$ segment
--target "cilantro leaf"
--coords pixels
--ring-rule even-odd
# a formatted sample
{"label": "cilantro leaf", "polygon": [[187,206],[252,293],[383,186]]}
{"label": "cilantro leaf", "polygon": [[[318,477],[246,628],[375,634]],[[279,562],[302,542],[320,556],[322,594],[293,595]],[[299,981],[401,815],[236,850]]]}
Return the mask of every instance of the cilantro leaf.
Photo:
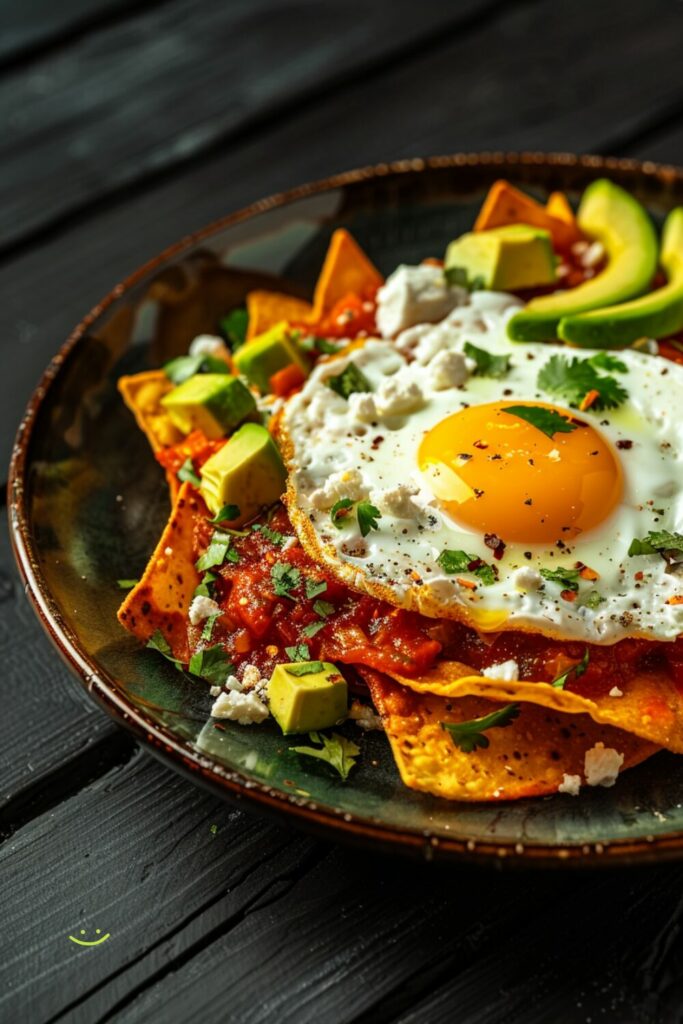
{"label": "cilantro leaf", "polygon": [[444,276],[448,285],[457,285],[471,291],[481,290],[485,288],[485,280],[483,275],[470,276],[470,273],[466,267],[462,266],[451,266],[444,269]]}
{"label": "cilantro leaf", "polygon": [[504,408],[502,411],[515,415],[529,423],[551,438],[557,433],[570,433],[578,428],[578,424],[571,421],[555,411],[538,406],[528,406],[518,405]]}
{"label": "cilantro leaf", "polygon": [[336,354],[340,348],[340,344],[335,344],[323,337],[308,335],[301,340],[301,347],[308,352],[316,352],[320,354],[327,355]]}
{"label": "cilantro leaf", "polygon": [[332,507],[330,511],[330,517],[333,524],[339,529],[343,528],[350,511],[353,507],[353,502],[347,498],[341,498]]}
{"label": "cilantro leaf", "polygon": [[234,563],[239,562],[239,556],[236,551],[230,550],[231,538],[228,534],[220,531],[214,531],[210,544],[205,553],[196,561],[195,566],[198,571],[203,571],[212,567],[222,565],[226,559]]}
{"label": "cilantro leaf", "polygon": [[469,554],[462,550],[452,550],[444,549],[436,561],[446,574],[465,573],[472,573],[478,577],[484,585],[489,586],[496,582],[496,570],[476,555]]}
{"label": "cilantro leaf", "polygon": [[165,657],[169,661],[174,664],[179,671],[182,671],[182,661],[174,657],[168,642],[160,629],[158,629],[152,635],[146,643],[146,647],[157,651]]}
{"label": "cilantro leaf", "polygon": [[285,535],[278,531],[272,530],[267,524],[254,524],[252,527],[252,531],[261,533],[267,540],[277,546],[282,546],[286,539]]}
{"label": "cilantro leaf", "polygon": [[628,372],[628,368],[624,362],[613,355],[603,350],[588,359],[588,362],[594,367],[610,372],[617,372],[624,373]]}
{"label": "cilantro leaf", "polygon": [[307,599],[311,599],[327,591],[327,582],[323,580],[315,580],[308,577],[305,582],[305,591]]}
{"label": "cilantro leaf", "polygon": [[596,611],[599,605],[605,602],[605,598],[595,589],[591,589],[578,600],[579,606],[584,606]]}
{"label": "cilantro leaf", "polygon": [[206,354],[199,354],[194,356],[190,355],[177,357],[164,364],[163,371],[169,380],[177,386],[198,373],[206,373],[229,374],[230,370],[226,362],[219,358]]}
{"label": "cilantro leaf", "polygon": [[569,590],[574,592],[578,592],[579,586],[580,570],[575,568],[568,568],[558,567],[557,569],[551,570],[541,568],[540,574],[544,580],[556,583],[561,586],[563,590]]}
{"label": "cilantro leaf", "polygon": [[292,676],[299,677],[324,671],[324,667],[322,661],[307,661],[300,664],[293,664],[286,667],[286,672]]}
{"label": "cilantro leaf", "polygon": [[248,314],[246,308],[238,308],[233,310],[219,321],[220,328],[233,352],[244,344],[248,327]]}
{"label": "cilantro leaf", "polygon": [[[597,392],[597,396],[592,404],[591,409],[598,410],[616,408],[628,398],[627,392],[615,378],[598,373],[595,367],[595,357],[588,359],[572,358],[571,360],[559,355],[553,355],[538,373],[537,386],[541,389],[552,394],[562,395],[573,405],[578,406],[588,393],[592,391]],[[625,370],[624,364],[616,360]]]}
{"label": "cilantro leaf", "polygon": [[323,620],[318,620],[306,625],[302,630],[303,635],[310,639],[318,633],[327,623]]}
{"label": "cilantro leaf", "polygon": [[476,366],[473,374],[487,377],[496,378],[502,378],[506,376],[510,368],[511,355],[497,355],[474,345],[469,342],[465,342],[464,351],[467,356],[474,360]]}
{"label": "cilantro leaf", "polygon": [[119,588],[123,590],[130,590],[138,584],[139,580],[135,579],[119,579],[116,581]]}
{"label": "cilantro leaf", "polygon": [[377,520],[382,518],[381,512],[373,505],[367,501],[360,501],[356,507],[357,520],[362,537],[365,537],[372,530],[378,530],[379,528]]}
{"label": "cilantro leaf", "polygon": [[273,589],[276,596],[285,597],[296,602],[296,598],[292,595],[290,591],[299,585],[301,574],[299,569],[294,567],[287,563],[278,563],[273,564],[271,571],[271,577],[273,585]]}
{"label": "cilantro leaf", "polygon": [[211,640],[215,623],[222,613],[221,611],[207,617],[200,637],[201,641],[205,641],[207,642]]}
{"label": "cilantro leaf", "polygon": [[372,387],[368,379],[356,365],[355,363],[349,362],[343,371],[338,375],[329,377],[326,382],[329,387],[343,398],[348,399],[352,393],[361,392],[368,392],[372,391]]}
{"label": "cilantro leaf", "polygon": [[239,507],[233,504],[228,504],[223,506],[215,516],[207,521],[212,524],[219,524],[226,521],[233,521],[239,518],[240,514],[240,510]]}
{"label": "cilantro leaf", "polygon": [[332,733],[331,738],[316,732],[310,732],[309,737],[313,743],[321,743],[322,747],[300,746],[290,748],[296,753],[322,760],[326,762],[337,771],[341,778],[345,781],[356,762],[356,758],[360,753],[360,748],[352,741],[336,733]]}
{"label": "cilantro leaf", "polygon": [[207,571],[204,574],[200,583],[196,588],[193,594],[193,597],[202,596],[213,597],[214,587],[214,583],[218,578],[217,574]]}
{"label": "cilantro leaf", "polygon": [[179,469],[177,473],[177,477],[179,481],[192,483],[195,487],[199,487],[201,484],[201,480],[196,472],[191,458],[189,456]]}
{"label": "cilantro leaf", "polygon": [[634,538],[628,550],[628,556],[646,555],[670,551],[679,554],[683,554],[683,535],[664,531],[650,531],[645,538]]}
{"label": "cilantro leaf", "polygon": [[471,753],[479,747],[488,748],[490,742],[485,732],[492,728],[502,728],[510,725],[518,716],[521,708],[517,702],[505,706],[485,716],[467,721],[455,723],[441,723],[441,727],[450,733],[456,747],[465,753]]}
{"label": "cilantro leaf", "polygon": [[224,649],[220,645],[216,645],[196,652],[192,656],[189,663],[189,670],[191,674],[199,677],[215,685],[223,685],[229,675],[234,674],[235,668]]}
{"label": "cilantro leaf", "polygon": [[553,688],[562,689],[572,675],[574,681],[584,674],[588,666],[590,658],[590,653],[587,647],[580,662],[571,666],[564,672],[553,680],[551,684]]}
{"label": "cilantro leaf", "polygon": [[310,656],[309,646],[305,644],[299,644],[297,645],[285,647],[285,652],[288,658],[290,658],[292,662],[304,662],[308,660]]}
{"label": "cilantro leaf", "polygon": [[335,611],[335,606],[329,602],[322,600],[316,600],[313,605],[313,610],[324,619]]}

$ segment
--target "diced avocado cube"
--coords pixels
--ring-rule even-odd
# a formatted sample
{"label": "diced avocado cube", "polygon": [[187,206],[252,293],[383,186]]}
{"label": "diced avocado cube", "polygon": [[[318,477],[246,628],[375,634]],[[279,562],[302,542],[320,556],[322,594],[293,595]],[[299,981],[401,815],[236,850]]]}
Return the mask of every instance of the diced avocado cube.
{"label": "diced avocado cube", "polygon": [[267,429],[257,423],[246,423],[241,426],[227,443],[205,462],[201,469],[201,493],[210,511],[215,515],[226,505],[232,504],[238,506],[241,515],[230,523],[231,527],[240,525],[255,517],[262,509],[275,503],[284,492],[286,485],[286,471],[277,447]]}
{"label": "diced avocado cube", "polygon": [[242,421],[256,414],[256,403],[253,395],[236,375],[207,373],[194,375],[165,395],[161,402],[174,425],[185,435],[196,429],[202,430],[208,438],[217,439],[233,431]]}
{"label": "diced avocado cube", "polygon": [[481,288],[505,291],[554,283],[556,279],[556,262],[549,231],[527,225],[515,224],[478,232],[470,232],[451,242],[446,253],[444,271],[449,282],[470,288]]}
{"label": "diced avocado cube", "polygon": [[333,664],[325,662],[302,662],[278,665],[274,670],[268,685],[268,699],[271,712],[284,734],[303,733],[331,727],[346,716],[348,704],[348,691],[345,679]]}
{"label": "diced avocado cube", "polygon": [[234,355],[234,362],[240,372],[264,395],[270,392],[270,378],[278,371],[293,363],[299,366],[306,376],[310,370],[310,364],[306,356],[291,338],[289,327],[286,321],[282,321],[246,343]]}

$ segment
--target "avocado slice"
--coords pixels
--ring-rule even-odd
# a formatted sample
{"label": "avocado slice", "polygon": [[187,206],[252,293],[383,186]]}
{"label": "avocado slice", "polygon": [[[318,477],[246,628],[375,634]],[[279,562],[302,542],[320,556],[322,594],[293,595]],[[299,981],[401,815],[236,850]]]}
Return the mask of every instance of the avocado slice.
{"label": "avocado slice", "polygon": [[270,392],[270,378],[278,371],[293,363],[299,366],[306,376],[310,371],[310,364],[307,358],[291,338],[289,326],[286,321],[282,321],[263,333],[255,337],[243,345],[234,355],[234,362],[240,372],[264,395]]}
{"label": "avocado slice", "polygon": [[449,284],[457,284],[470,289],[479,288],[503,291],[554,283],[556,279],[556,263],[550,233],[546,230],[523,224],[514,224],[466,234],[451,242],[446,251],[444,272]]}
{"label": "avocado slice", "polygon": [[205,462],[200,471],[201,479],[200,492],[210,511],[215,515],[226,505],[237,505],[241,514],[229,525],[239,526],[253,518],[265,507],[272,505],[280,498],[286,487],[286,472],[278,449],[267,429],[257,423],[245,423],[235,433],[230,440]]}
{"label": "avocado slice", "polygon": [[189,434],[192,430],[199,429],[210,439],[218,439],[229,433],[243,421],[256,413],[256,402],[248,388],[235,376],[228,374],[195,374],[161,398],[161,403],[173,424],[184,434]]}
{"label": "avocado slice", "polygon": [[301,662],[277,665],[268,684],[268,700],[271,712],[284,734],[304,733],[330,727],[347,716],[348,698],[348,689],[346,681],[333,664],[326,662]]}
{"label": "avocado slice", "polygon": [[620,187],[607,179],[598,179],[589,185],[583,195],[577,215],[579,225],[584,233],[602,241],[609,259],[605,270],[592,279],[568,291],[560,291],[531,300],[524,309],[510,319],[507,326],[508,337],[516,341],[540,341],[557,338],[559,322],[565,317],[629,300],[646,291],[655,272],[657,260],[657,240],[653,225],[647,213],[636,199]]}
{"label": "avocado slice", "polygon": [[668,284],[639,298],[621,304],[608,306],[591,312],[564,317],[559,323],[559,337],[573,344],[584,347],[607,348],[629,345],[641,337],[661,338],[683,329],[683,207],[676,207],[668,216],[663,228],[660,262],[668,277]]}

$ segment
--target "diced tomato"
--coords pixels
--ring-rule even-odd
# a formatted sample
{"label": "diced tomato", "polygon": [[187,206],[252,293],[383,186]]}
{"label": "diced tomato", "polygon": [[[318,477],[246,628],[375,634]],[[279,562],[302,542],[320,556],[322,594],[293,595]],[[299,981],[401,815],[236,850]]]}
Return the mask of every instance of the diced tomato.
{"label": "diced tomato", "polygon": [[362,296],[350,293],[336,303],[326,318],[317,324],[308,326],[308,330],[324,337],[354,339],[362,335],[372,335],[376,330],[375,318],[376,302],[376,289],[372,289]]}
{"label": "diced tomato", "polygon": [[278,397],[286,397],[294,390],[302,385],[306,378],[305,374],[299,365],[293,362],[275,373],[269,379],[271,393]]}
{"label": "diced tomato", "polygon": [[210,440],[201,430],[194,430],[185,439],[177,444],[160,450],[155,453],[158,462],[165,468],[176,474],[189,457],[192,461],[193,466],[196,471],[218,450],[226,443],[225,439]]}

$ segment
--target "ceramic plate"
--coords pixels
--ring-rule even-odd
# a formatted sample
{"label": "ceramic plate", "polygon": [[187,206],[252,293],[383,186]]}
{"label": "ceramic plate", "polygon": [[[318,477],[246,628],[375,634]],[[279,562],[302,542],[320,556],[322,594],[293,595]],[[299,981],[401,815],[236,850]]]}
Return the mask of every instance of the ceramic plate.
{"label": "ceramic plate", "polygon": [[183,352],[196,334],[215,331],[216,321],[255,287],[271,287],[309,297],[333,229],[346,226],[383,272],[443,251],[448,241],[469,228],[491,182],[502,176],[543,198],[553,189],[563,189],[575,200],[592,178],[607,174],[643,200],[657,221],[683,197],[683,176],[671,168],[590,157],[485,154],[412,161],[356,171],[259,202],[187,238],[130,277],[85,318],[47,369],[20,427],[11,469],[10,516],[16,556],[41,621],[94,700],[169,764],[230,799],[239,799],[331,836],[436,858],[531,860],[536,863],[595,863],[677,856],[683,848],[683,758],[661,753],[625,775],[614,789],[583,791],[579,800],[561,796],[492,805],[457,805],[410,791],[402,785],[383,734],[362,736],[360,765],[345,784],[324,766],[292,756],[276,727],[243,728],[228,722],[218,731],[208,717],[211,700],[204,685],[193,686],[153,652],[143,649],[117,625],[115,614],[122,595],[115,581],[140,575],[170,510],[163,474],[115,389],[118,376],[154,367]]}

